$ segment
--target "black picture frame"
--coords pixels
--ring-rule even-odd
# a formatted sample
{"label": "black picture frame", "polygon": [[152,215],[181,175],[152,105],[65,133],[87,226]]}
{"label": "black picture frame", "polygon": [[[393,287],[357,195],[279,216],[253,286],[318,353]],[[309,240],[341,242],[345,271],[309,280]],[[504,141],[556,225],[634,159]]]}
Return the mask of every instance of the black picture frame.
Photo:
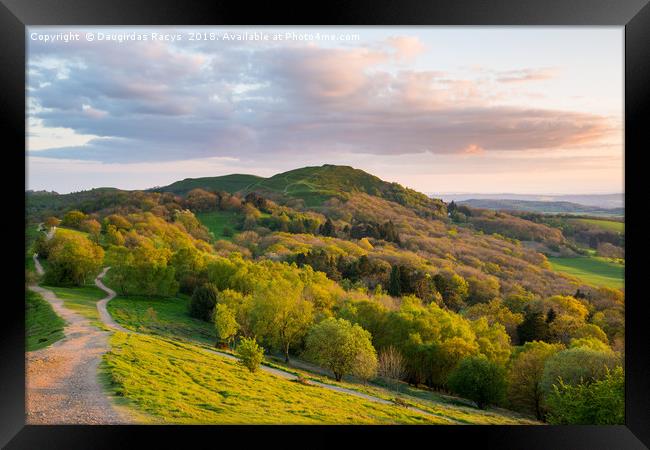
{"label": "black picture frame", "polygon": [[[24,271],[20,264],[6,264],[4,283],[13,286],[2,301],[0,411],[0,445],[7,448],[84,448],[167,447],[198,448],[226,445],[224,436],[233,437],[246,444],[250,438],[286,446],[301,441],[303,446],[336,445],[354,437],[389,445],[442,445],[442,438],[455,446],[470,444],[490,448],[646,449],[650,444],[650,367],[647,348],[650,340],[641,288],[644,245],[641,235],[644,201],[635,199],[635,191],[643,190],[641,155],[650,147],[650,141],[643,118],[650,116],[650,9],[647,0],[491,0],[399,1],[381,0],[348,2],[337,0],[316,4],[304,3],[299,6],[274,2],[255,4],[250,2],[145,0],[1,0],[0,11],[0,112],[4,129],[5,155],[14,158],[6,168],[5,177],[21,165],[18,149],[25,145],[25,27],[32,25],[302,25],[533,25],[625,26],[625,178],[626,218],[626,424],[621,426],[443,426],[430,427],[408,426],[333,427],[167,426],[25,426],[25,386]],[[7,240],[15,243],[15,253],[5,250],[8,263],[24,254],[19,223],[5,234]],[[12,208],[24,210],[24,189],[13,181],[6,197],[13,200]],[[7,209],[6,224],[11,221]]]}

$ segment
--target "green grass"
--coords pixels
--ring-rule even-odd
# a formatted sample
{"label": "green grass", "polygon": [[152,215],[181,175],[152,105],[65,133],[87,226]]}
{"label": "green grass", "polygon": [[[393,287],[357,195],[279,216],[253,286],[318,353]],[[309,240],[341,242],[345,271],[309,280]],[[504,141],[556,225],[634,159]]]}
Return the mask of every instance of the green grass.
{"label": "green grass", "polygon": [[72,287],[42,286],[45,288],[54,292],[57,297],[63,300],[65,307],[78,313],[84,317],[91,320],[94,325],[102,328],[98,311],[96,305],[97,301],[106,297],[106,293],[94,285],[87,285],[80,287]]}
{"label": "green grass", "polygon": [[119,333],[115,333],[111,339],[111,351],[105,355],[105,367],[113,394],[125,398],[135,407],[167,423],[192,424],[412,424],[443,424],[445,420],[411,411],[396,405],[384,405],[314,386],[306,386],[260,371],[252,374],[235,361],[210,353],[198,346],[170,341],[158,337]]}
{"label": "green grass", "polygon": [[195,215],[201,223],[208,228],[209,231],[213,234],[216,239],[232,240],[232,236],[224,236],[223,233],[224,228],[227,227],[234,232],[242,218],[241,214],[235,211],[212,211],[208,212],[200,212]]}
{"label": "green grass", "polygon": [[540,424],[540,423],[515,412],[497,408],[492,408],[484,410],[480,410],[473,406],[472,401],[410,386],[405,383],[400,383],[399,391],[395,391],[394,387],[389,387],[382,380],[377,379],[367,384],[353,381],[346,377],[340,383],[326,376],[285,364],[282,358],[271,357],[272,363],[267,360],[266,365],[287,371],[296,375],[301,375],[306,379],[353,390],[387,400],[394,401],[397,397],[410,406],[450,420],[446,423],[477,424],[481,425],[494,424]]}
{"label": "green grass", "polygon": [[[212,348],[216,339],[211,324],[190,317],[187,311],[187,298],[163,298],[117,297],[108,303],[108,311],[116,321],[127,329],[187,343],[196,343],[195,348],[203,347]],[[437,415],[462,423],[487,424],[510,424],[531,423],[531,421],[509,411],[499,410],[481,411],[470,406],[468,401],[402,385],[402,397],[414,406]],[[273,367],[279,368],[288,372],[302,375],[306,378],[359,391],[388,400],[395,398],[396,392],[379,385],[363,385],[354,381],[337,382],[330,378],[314,372],[286,366],[282,361],[268,357],[264,364]],[[450,423],[443,419],[443,423]]]}
{"label": "green grass", "polygon": [[50,304],[46,301],[37,293],[28,290],[26,293],[26,309],[25,313],[26,321],[26,347],[27,351],[34,351],[46,347],[63,338],[65,321],[55,313]]}
{"label": "green grass", "polygon": [[624,222],[608,220],[592,219],[587,219],[582,218],[578,219],[570,219],[577,222],[591,225],[596,226],[602,229],[607,231],[611,231],[620,233],[624,233]]}
{"label": "green grass", "polygon": [[216,338],[212,324],[190,317],[187,311],[188,298],[152,298],[129,296],[131,297],[116,297],[109,302],[107,308],[114,320],[124,327],[135,331],[186,340],[192,340],[213,346]]}
{"label": "green grass", "polygon": [[572,275],[586,283],[598,286],[604,286],[614,288],[620,288],[624,287],[624,265],[612,262],[605,258],[592,256],[590,257],[575,257],[571,258],[553,257],[547,258],[554,270]]}

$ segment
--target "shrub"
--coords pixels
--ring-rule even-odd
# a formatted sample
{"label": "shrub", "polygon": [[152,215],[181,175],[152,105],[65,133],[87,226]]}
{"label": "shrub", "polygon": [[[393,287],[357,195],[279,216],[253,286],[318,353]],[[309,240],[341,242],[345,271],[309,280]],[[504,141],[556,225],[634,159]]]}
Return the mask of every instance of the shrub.
{"label": "shrub", "polygon": [[545,365],[541,385],[542,390],[546,397],[553,393],[553,385],[558,383],[560,378],[566,384],[574,386],[583,382],[592,382],[603,378],[609,369],[614,369],[619,363],[619,356],[614,352],[610,350],[604,351],[581,346],[567,349],[555,354],[549,358]]}
{"label": "shrub", "polygon": [[448,384],[452,391],[459,395],[470,399],[474,401],[480,409],[484,409],[487,405],[499,403],[504,397],[506,385],[504,371],[502,367],[490,361],[483,356],[471,356],[462,360],[459,365],[450,375]]}
{"label": "shrub", "polygon": [[240,342],[237,348],[237,353],[240,358],[240,363],[244,365],[253,374],[259,367],[263,359],[264,349],[260,346],[259,346],[254,338],[243,338]]}
{"label": "shrub", "polygon": [[607,371],[603,379],[592,383],[582,382],[574,386],[567,384],[560,380],[553,388],[554,388],[547,401],[550,411],[547,419],[550,424],[578,424],[603,425],[624,424],[624,370],[619,366],[612,371]]}
{"label": "shrub", "polygon": [[214,309],[213,320],[217,337],[221,342],[226,343],[230,346],[238,330],[238,325],[233,311],[225,304],[217,304]]}
{"label": "shrub", "polygon": [[306,356],[314,362],[330,369],[333,373],[336,380],[340,381],[345,374],[352,373],[365,380],[371,378],[377,371],[377,358],[375,350],[371,343],[370,333],[359,326],[344,319],[329,318],[312,327],[306,339]]}
{"label": "shrub", "polygon": [[195,289],[190,301],[189,310],[191,316],[206,321],[210,321],[212,318],[212,314],[217,301],[218,291],[215,285],[207,283]]}

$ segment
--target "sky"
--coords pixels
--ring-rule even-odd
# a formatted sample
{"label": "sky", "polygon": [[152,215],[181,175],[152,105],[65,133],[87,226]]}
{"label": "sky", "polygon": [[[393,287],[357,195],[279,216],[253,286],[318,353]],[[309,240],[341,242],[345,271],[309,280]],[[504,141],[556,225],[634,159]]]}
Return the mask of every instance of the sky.
{"label": "sky", "polygon": [[27,189],[70,192],[105,186],[140,190],[188,178],[245,173],[267,176],[300,167],[327,164],[349,165],[426,193],[459,193],[586,194],[623,192],[623,27],[185,27],[165,28],[29,27],[26,32],[27,48]]}

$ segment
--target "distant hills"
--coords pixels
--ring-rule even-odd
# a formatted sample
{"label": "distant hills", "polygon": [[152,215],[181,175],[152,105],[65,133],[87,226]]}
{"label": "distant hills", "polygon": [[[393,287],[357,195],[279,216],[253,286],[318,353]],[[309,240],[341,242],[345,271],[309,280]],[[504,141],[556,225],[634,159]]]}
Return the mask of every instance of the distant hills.
{"label": "distant hills", "polygon": [[274,198],[290,198],[302,200],[307,207],[318,207],[331,198],[346,199],[353,193],[363,193],[395,202],[413,209],[423,215],[445,215],[445,207],[443,202],[411,189],[404,187],[397,183],[386,182],[375,176],[361,170],[346,166],[324,164],[326,165],[305,167],[281,173],[268,178],[243,174],[236,174],[223,176],[185,179],[166,186],[150,189],[156,192],[170,192],[176,194],[185,194],[193,189],[200,188],[207,190],[245,193],[256,192]]}
{"label": "distant hills", "polygon": [[603,208],[564,201],[537,201],[527,200],[491,199],[470,199],[455,202],[460,205],[467,205],[471,207],[495,210],[533,212],[551,214],[573,214],[611,217],[624,215],[624,208]]}
{"label": "distant hills", "polygon": [[501,193],[495,194],[463,193],[453,194],[431,194],[432,197],[441,198],[446,202],[454,201],[458,202],[462,201],[491,200],[501,201],[506,200],[516,200],[525,202],[560,203],[570,203],[604,209],[624,208],[624,194],[620,193],[608,194],[585,194],[567,195],[521,194]]}

